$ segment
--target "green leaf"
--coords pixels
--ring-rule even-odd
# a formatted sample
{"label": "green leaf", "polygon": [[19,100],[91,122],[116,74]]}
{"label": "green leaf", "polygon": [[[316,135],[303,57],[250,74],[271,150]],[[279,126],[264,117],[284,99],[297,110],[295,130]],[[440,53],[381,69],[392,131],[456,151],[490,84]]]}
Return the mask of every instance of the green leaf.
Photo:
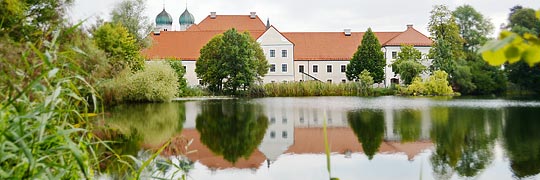
{"label": "green leaf", "polygon": [[490,65],[495,66],[499,66],[503,64],[506,60],[504,52],[504,50],[501,50],[497,51],[484,51],[482,54],[482,58],[490,64]]}
{"label": "green leaf", "polygon": [[540,10],[539,10],[537,11],[536,12],[536,18],[540,19]]}
{"label": "green leaf", "polygon": [[540,62],[540,47],[538,46],[530,46],[523,54],[524,60],[531,66],[533,66],[535,64]]}

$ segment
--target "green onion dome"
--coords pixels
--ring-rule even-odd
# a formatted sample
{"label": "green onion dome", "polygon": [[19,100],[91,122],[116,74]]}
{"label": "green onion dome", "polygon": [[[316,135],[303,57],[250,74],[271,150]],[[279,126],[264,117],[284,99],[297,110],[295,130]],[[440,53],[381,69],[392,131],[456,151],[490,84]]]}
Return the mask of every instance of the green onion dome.
{"label": "green onion dome", "polygon": [[187,25],[194,24],[194,16],[186,9],[181,15],[179,18],[179,24],[182,25]]}
{"label": "green onion dome", "polygon": [[157,15],[155,22],[156,22],[156,25],[172,25],[173,22],[172,18],[169,13],[166,12],[164,8],[163,11]]}

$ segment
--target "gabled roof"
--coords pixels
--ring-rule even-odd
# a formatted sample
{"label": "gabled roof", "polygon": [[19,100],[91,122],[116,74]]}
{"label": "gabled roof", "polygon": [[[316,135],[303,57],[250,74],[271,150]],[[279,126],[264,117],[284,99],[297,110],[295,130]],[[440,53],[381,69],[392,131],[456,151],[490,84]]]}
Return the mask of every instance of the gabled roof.
{"label": "gabled roof", "polygon": [[[295,44],[294,51],[294,60],[350,60],[352,56],[356,51],[361,42],[364,32],[352,32],[350,36],[345,36],[343,32],[284,32],[283,34]],[[386,42],[402,33],[400,32],[375,32],[375,34],[379,40],[380,43],[384,46]]]}
{"label": "gabled roof", "polygon": [[[151,34],[151,38],[153,39],[152,45],[148,48],[142,51],[142,54],[148,59],[163,59],[170,58],[184,60],[197,60],[200,55],[200,49],[205,45],[215,36],[224,32],[226,30],[221,30],[219,31],[163,31],[158,35]],[[249,31],[250,35],[255,38],[260,36],[264,31]]]}
{"label": "gabled roof", "polygon": [[414,29],[412,25],[407,25],[407,29],[403,32],[386,43],[386,46],[400,46],[404,44],[408,45],[421,46],[430,46],[434,43],[433,42],[430,38],[421,33],[415,29]]}
{"label": "gabled roof", "polygon": [[236,28],[239,32],[248,31],[266,31],[266,26],[257,15],[254,19],[250,18],[250,15],[217,15],[212,19],[210,15],[203,19],[197,26],[198,30],[203,31],[225,31],[232,28]]}

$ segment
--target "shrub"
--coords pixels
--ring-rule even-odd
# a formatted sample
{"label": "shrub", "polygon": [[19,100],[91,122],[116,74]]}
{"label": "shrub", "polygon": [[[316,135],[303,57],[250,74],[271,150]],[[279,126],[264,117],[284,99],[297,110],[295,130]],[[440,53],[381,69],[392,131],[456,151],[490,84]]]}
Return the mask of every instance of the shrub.
{"label": "shrub", "polygon": [[415,77],[413,81],[407,88],[405,93],[409,95],[430,95],[441,96],[453,95],[454,93],[452,89],[447,80],[448,75],[446,72],[442,71],[438,70],[440,71],[435,71],[429,78],[426,82],[422,82],[422,79],[419,77]]}
{"label": "shrub", "polygon": [[177,75],[173,69],[168,64],[162,63],[148,63],[144,70],[132,74],[129,69],[124,70],[115,78],[107,82],[102,85],[102,93],[105,102],[111,104],[122,102],[167,102],[174,98],[177,93]]}
{"label": "shrub", "polygon": [[184,77],[186,71],[180,60],[169,60],[167,61],[170,66],[175,72],[177,76],[177,81],[178,87],[176,96],[178,97],[182,97],[187,96],[187,90],[188,87],[186,79]]}

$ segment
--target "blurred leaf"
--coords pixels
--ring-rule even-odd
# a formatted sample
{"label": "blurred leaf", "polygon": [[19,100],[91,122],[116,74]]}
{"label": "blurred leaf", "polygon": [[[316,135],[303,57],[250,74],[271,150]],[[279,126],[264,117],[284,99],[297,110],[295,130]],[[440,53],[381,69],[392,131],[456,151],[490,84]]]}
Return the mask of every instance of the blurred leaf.
{"label": "blurred leaf", "polygon": [[482,58],[490,64],[490,65],[495,66],[499,66],[503,64],[506,60],[503,49],[498,51],[484,51],[482,54]]}
{"label": "blurred leaf", "polygon": [[521,57],[521,51],[522,51],[518,46],[514,45],[511,45],[507,47],[504,52],[505,56],[511,64],[512,63],[519,61]]}
{"label": "blurred leaf", "polygon": [[535,64],[540,62],[540,46],[532,46],[528,48],[523,54],[524,59],[531,67]]}
{"label": "blurred leaf", "polygon": [[540,10],[536,11],[536,16],[539,20],[540,18]]}

